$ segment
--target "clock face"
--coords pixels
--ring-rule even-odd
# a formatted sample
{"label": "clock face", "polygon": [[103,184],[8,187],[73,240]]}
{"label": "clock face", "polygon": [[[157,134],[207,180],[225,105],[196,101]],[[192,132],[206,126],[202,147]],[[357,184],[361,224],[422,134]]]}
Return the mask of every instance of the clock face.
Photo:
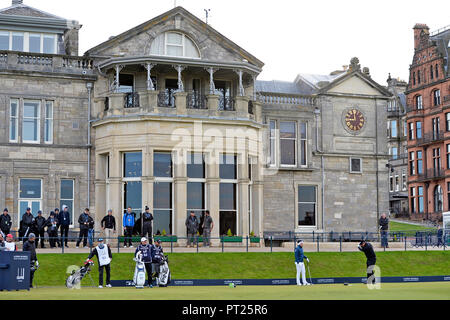
{"label": "clock face", "polygon": [[362,129],[365,123],[365,119],[362,113],[357,109],[350,109],[347,113],[345,117],[345,122],[348,128],[352,131],[358,131]]}

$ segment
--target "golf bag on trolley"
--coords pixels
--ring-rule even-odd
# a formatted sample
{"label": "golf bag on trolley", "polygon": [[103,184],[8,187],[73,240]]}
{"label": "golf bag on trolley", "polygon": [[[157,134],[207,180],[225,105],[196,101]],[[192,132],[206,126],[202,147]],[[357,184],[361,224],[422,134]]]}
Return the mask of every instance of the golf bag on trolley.
{"label": "golf bag on trolley", "polygon": [[145,265],[143,261],[142,260],[142,253],[139,251],[133,259],[136,263],[136,265],[133,280],[133,284],[134,284],[136,288],[140,289],[144,288],[145,282]]}
{"label": "golf bag on trolley", "polygon": [[161,260],[159,264],[155,266],[155,268],[159,268],[159,270],[155,270],[156,272],[156,285],[160,287],[166,287],[170,284],[171,280],[171,275],[169,267],[169,263],[168,256],[164,256]]}
{"label": "golf bag on trolley", "polygon": [[80,285],[80,284],[82,280],[86,275],[90,273],[91,269],[91,268],[94,264],[95,263],[91,260],[87,260],[83,266],[78,270],[74,270],[69,276],[66,280],[66,287],[70,289],[74,288]]}

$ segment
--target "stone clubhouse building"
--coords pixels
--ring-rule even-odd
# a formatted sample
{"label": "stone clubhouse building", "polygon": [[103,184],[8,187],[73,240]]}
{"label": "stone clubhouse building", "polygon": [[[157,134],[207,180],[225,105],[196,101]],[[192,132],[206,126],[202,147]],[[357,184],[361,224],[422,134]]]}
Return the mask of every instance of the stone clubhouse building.
{"label": "stone clubhouse building", "polygon": [[68,204],[74,230],[78,229],[77,218],[87,206],[95,218],[97,231],[108,209],[112,209],[120,231],[123,213],[129,206],[139,215],[147,205],[154,215],[154,232],[186,237],[185,219],[191,210],[200,218],[209,209],[216,226],[211,235],[216,238],[229,232],[241,236],[278,231],[316,232],[345,231],[377,231],[377,217],[388,211],[389,201],[388,190],[387,105],[392,93],[371,79],[369,69],[361,67],[357,58],[353,58],[347,68],[325,75],[299,74],[294,82],[256,80],[265,64],[180,6],[98,45],[79,57],[78,42],[79,23],[46,13],[15,0],[11,6],[0,11],[0,206],[9,208],[15,230],[26,207],[32,208],[32,214],[41,209],[46,217],[53,208]]}

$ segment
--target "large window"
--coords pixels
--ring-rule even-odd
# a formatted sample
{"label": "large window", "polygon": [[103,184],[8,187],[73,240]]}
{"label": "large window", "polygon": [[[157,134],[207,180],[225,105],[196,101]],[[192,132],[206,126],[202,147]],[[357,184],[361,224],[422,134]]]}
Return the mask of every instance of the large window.
{"label": "large window", "polygon": [[269,153],[270,151],[270,156],[269,165],[272,166],[276,166],[276,143],[277,139],[276,135],[277,131],[276,121],[274,120],[270,120],[270,138],[269,145],[270,143],[270,148]]}
{"label": "large window", "polygon": [[40,102],[38,101],[24,100],[23,113],[22,138],[24,143],[40,143]]}
{"label": "large window", "polygon": [[421,139],[423,135],[422,134],[422,122],[416,122],[416,135],[417,139]]}
{"label": "large window", "polygon": [[446,152],[447,150],[446,155],[447,165],[447,169],[450,169],[450,144],[447,144],[446,147]]}
{"label": "large window", "polygon": [[46,102],[45,115],[45,130],[44,137],[45,143],[49,144],[53,143],[53,102],[49,101]]}
{"label": "large window", "polygon": [[154,231],[157,234],[172,234],[173,228],[173,161],[171,152],[154,152],[153,159],[153,164],[155,180],[153,191],[154,217]]}
{"label": "large window", "polygon": [[396,120],[392,120],[391,122],[390,120],[390,137],[392,138],[396,138],[398,137],[397,122]]}
{"label": "large window", "polygon": [[434,190],[434,211],[437,212],[442,212],[443,210],[443,191],[441,186],[439,185],[437,185]]}
{"label": "large window", "polygon": [[450,131],[450,113],[446,113],[445,115],[446,119],[446,130],[447,132]]}
{"label": "large window", "polygon": [[31,209],[31,213],[35,216],[37,216],[37,212],[42,209],[42,179],[19,179],[19,217],[18,221],[20,221],[23,215],[28,207]]}
{"label": "large window", "polygon": [[317,186],[298,186],[298,226],[316,226],[317,199]]}
{"label": "large window", "polygon": [[199,222],[203,222],[204,217],[204,213],[206,209],[206,170],[204,156],[202,153],[188,153],[187,164],[187,173],[188,177],[187,190],[187,215],[189,215],[191,211],[194,211],[199,221]]}
{"label": "large window", "polygon": [[220,224],[219,229],[220,235],[226,235],[230,229],[233,235],[237,235],[237,161],[237,155],[221,154],[219,167],[220,175],[220,188],[219,192],[220,194],[219,204],[220,212]]}
{"label": "large window", "polygon": [[416,213],[416,208],[415,204],[416,196],[416,189],[415,187],[411,187],[410,190],[410,207],[411,213]]}
{"label": "large window", "polygon": [[280,149],[281,165],[290,166],[296,166],[296,153],[297,137],[296,122],[286,121],[280,121]]}
{"label": "large window", "polygon": [[440,90],[434,90],[433,93],[433,102],[434,106],[438,106],[442,103],[441,102]]}
{"label": "large window", "polygon": [[125,212],[129,206],[133,211],[137,214],[137,218],[139,218],[142,211],[142,179],[141,181],[142,173],[142,152],[128,152],[123,154],[123,212]]}
{"label": "large window", "polygon": [[415,164],[415,154],[414,152],[410,152],[409,164],[410,174],[411,176],[416,175]]}
{"label": "large window", "polygon": [[10,104],[10,128],[9,133],[10,131],[9,140],[11,142],[18,142],[18,119],[19,119],[18,115],[19,105],[19,101],[16,99],[11,99]]}
{"label": "large window", "polygon": [[161,34],[154,39],[151,45],[150,54],[155,55],[160,55],[180,57],[200,58],[200,54],[198,48],[191,39],[182,33],[170,32],[165,33]]}
{"label": "large window", "polygon": [[414,132],[414,124],[415,123],[411,122],[409,124],[409,140],[413,140],[415,139]]}
{"label": "large window", "polygon": [[423,174],[423,155],[422,151],[417,151],[417,173],[420,174],[418,175]]}
{"label": "large window", "polygon": [[419,110],[423,109],[423,103],[422,96],[418,95],[420,96],[416,96],[415,98],[415,102],[417,110]]}
{"label": "large window", "polygon": [[57,42],[57,36],[54,34],[38,33],[26,32],[22,32],[0,31],[0,50],[10,50],[15,51],[37,53],[52,54],[56,54]]}
{"label": "large window", "polygon": [[423,213],[424,211],[424,194],[423,187],[420,186],[416,189],[418,189],[418,211],[419,213]]}
{"label": "large window", "polygon": [[73,223],[74,219],[74,180],[68,179],[62,179],[60,185],[60,203],[58,207],[63,208],[64,205],[68,207],[68,211],[72,214],[71,220]]}
{"label": "large window", "polygon": [[307,165],[307,123],[303,122],[300,122],[300,165],[304,167],[308,166]]}

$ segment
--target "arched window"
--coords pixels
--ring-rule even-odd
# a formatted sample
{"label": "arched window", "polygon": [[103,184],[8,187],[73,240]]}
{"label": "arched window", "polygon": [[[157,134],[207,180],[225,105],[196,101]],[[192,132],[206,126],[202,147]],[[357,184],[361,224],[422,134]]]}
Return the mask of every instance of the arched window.
{"label": "arched window", "polygon": [[415,105],[417,110],[422,110],[423,108],[423,100],[421,95],[419,95],[415,97]]}
{"label": "arched window", "polygon": [[440,91],[439,89],[433,91],[433,105],[435,106],[439,106],[441,104],[441,100]]}
{"label": "arched window", "polygon": [[434,192],[434,208],[435,212],[442,212],[443,208],[443,191],[441,186],[439,185],[435,187]]}
{"label": "arched window", "polygon": [[200,58],[200,54],[198,49],[194,42],[190,38],[184,34],[176,32],[167,32],[157,36],[154,40],[151,45],[150,52],[151,55],[156,55],[178,57],[196,58]]}

